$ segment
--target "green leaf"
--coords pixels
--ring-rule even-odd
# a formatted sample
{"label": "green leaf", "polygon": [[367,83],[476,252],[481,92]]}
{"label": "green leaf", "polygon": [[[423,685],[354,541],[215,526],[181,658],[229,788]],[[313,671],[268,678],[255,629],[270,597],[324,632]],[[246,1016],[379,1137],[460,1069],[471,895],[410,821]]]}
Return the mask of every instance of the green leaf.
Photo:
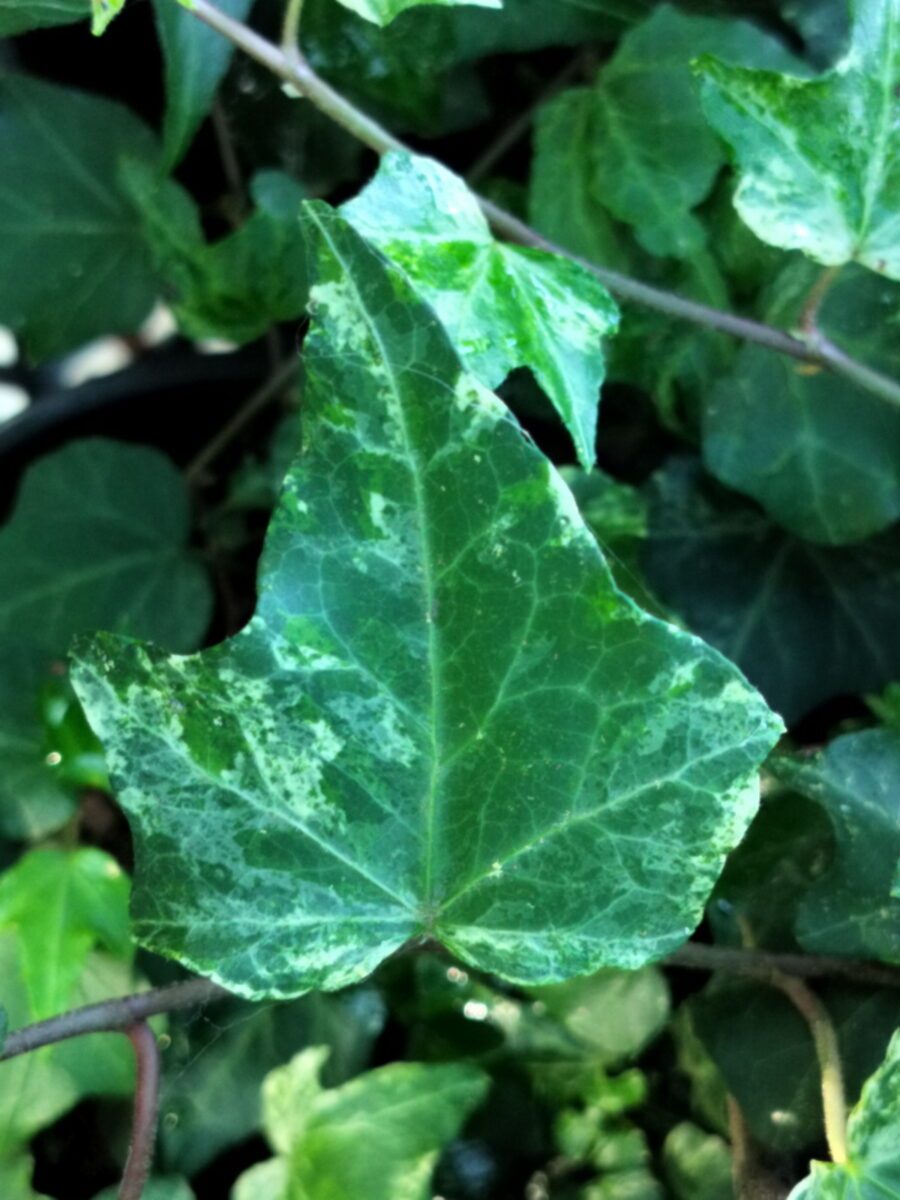
{"label": "green leaf", "polygon": [[91,28],[93,34],[98,37],[105,32],[109,25],[124,8],[125,0],[91,0],[91,11],[92,15]]}
{"label": "green leaf", "polygon": [[[141,1196],[141,1200],[194,1200],[194,1193],[186,1180],[178,1177],[152,1177],[145,1183]],[[120,1190],[116,1187],[111,1187],[98,1194],[94,1200],[116,1200]]]}
{"label": "green leaf", "polygon": [[[15,1028],[83,1004],[134,991],[137,982],[130,968],[134,947],[130,940],[127,906],[129,882],[113,859],[96,849],[82,849],[71,852],[49,849],[31,851],[0,876],[0,998]],[[0,1171],[13,1168],[29,1138],[63,1114],[84,1094],[121,1094],[133,1089],[133,1061],[128,1045],[119,1036],[97,1035],[50,1047],[0,1064]]]}
{"label": "green leaf", "polygon": [[588,470],[593,463],[600,387],[605,374],[602,338],[615,331],[619,312],[603,286],[578,263],[539,251],[501,244],[494,239],[476,201],[461,179],[430,159],[393,152],[383,158],[377,176],[359,196],[342,207],[344,215],[369,240],[403,268],[439,316],[465,364],[488,388],[498,386],[513,368],[528,366],[560,415],[573,439],[580,461]]}
{"label": "green leaf", "polygon": [[[238,1001],[216,1010],[215,1024],[197,1027],[194,1013],[168,1027],[173,1046],[167,1051],[163,1091],[163,1114],[160,1130],[160,1157],[167,1169],[193,1176],[224,1149],[250,1136],[261,1127],[260,1087],[266,1074],[308,1045],[325,1044],[331,1049],[324,1082],[332,1086],[342,1083],[365,1067],[373,1043],[384,1023],[384,1008],[377,991],[363,987],[332,996],[315,994],[287,1004],[259,1008]],[[228,1105],[221,1103],[224,1091],[229,1093]]]}
{"label": "green leaf", "polygon": [[133,332],[149,312],[157,294],[155,274],[136,211],[121,184],[120,167],[126,156],[156,167],[159,153],[153,134],[131,112],[110,100],[18,75],[0,73],[0,320],[22,336],[31,358],[43,359],[73,348],[100,334]]}
{"label": "green leaf", "polygon": [[299,225],[299,212],[304,193],[299,184],[280,171],[258,172],[249,186],[255,209],[241,227],[231,234],[209,245],[203,238],[197,210],[190,197],[170,180],[162,189],[154,172],[143,169],[128,172],[128,186],[143,215],[148,238],[152,241],[160,274],[166,283],[170,301],[182,332],[192,338],[220,337],[240,344],[260,338],[276,323],[301,316],[308,296],[307,258]]}
{"label": "green leaf", "polygon": [[496,9],[502,7],[502,0],[338,0],[344,6],[362,17],[379,25],[386,25],[405,10],[425,4],[443,6],[454,6],[465,4]]}
{"label": "green leaf", "polygon": [[838,265],[855,259],[881,274],[900,279],[900,131],[896,90],[900,77],[900,54],[898,50],[899,0],[855,0],[852,40],[848,53],[830,72],[810,81],[772,71],[732,66],[706,56],[696,66],[703,79],[703,105],[709,121],[732,147],[741,173],[734,203],[743,219],[763,241],[788,249],[799,249],[823,264]]}
{"label": "green leaf", "polygon": [[637,972],[605,971],[592,976],[531,990],[531,994],[540,1002],[547,1013],[556,1019],[599,1060],[610,1066],[638,1055],[650,1041],[660,1033],[669,1015],[670,999],[665,977],[656,969],[651,967]]}
{"label": "green leaf", "polygon": [[739,840],[757,803],[756,769],[781,727],[733,667],[694,639],[642,613],[618,592],[568,489],[498,401],[464,373],[441,325],[405,280],[328,208],[310,204],[305,235],[320,248],[312,330],[306,342],[305,453],[291,469],[267,539],[256,616],[238,637],[192,659],[170,659],[157,650],[105,635],[82,643],[75,687],[110,757],[112,775],[139,842],[135,927],[144,942],[253,997],[335,988],[362,977],[407,940],[428,933],[470,963],[524,983],[554,982],[607,965],[637,967],[680,943],[694,927],[724,854]]}
{"label": "green leaf", "polygon": [[896,617],[896,599],[900,570],[900,535],[894,530],[852,547],[829,549],[803,542],[779,530],[756,507],[714,485],[691,459],[674,460],[654,477],[650,489],[650,529],[644,565],[651,589],[695,631],[735,661],[789,724],[830,697],[876,690],[900,675],[900,637]]}
{"label": "green leaf", "polygon": [[627,237],[602,204],[593,176],[593,163],[600,136],[594,90],[582,87],[567,90],[541,107],[536,115],[532,166],[529,182],[529,216],[532,225],[548,238],[576,254],[603,266],[628,272],[631,264]]}
{"label": "green leaf", "polygon": [[318,1046],[304,1052],[268,1076],[263,1089],[264,1121],[269,1138],[284,1160],[284,1191],[272,1191],[238,1182],[238,1200],[335,1200],[364,1195],[372,1200],[426,1200],[438,1151],[458,1133],[466,1118],[484,1099],[489,1079],[478,1069],[468,1064],[428,1065],[398,1062],[372,1071],[336,1089],[322,1090],[317,1077],[327,1050]]}
{"label": "green leaf", "polygon": [[622,38],[611,61],[600,71],[593,93],[594,130],[589,149],[596,198],[615,217],[633,226],[640,244],[652,254],[689,258],[705,245],[704,228],[692,211],[709,193],[725,160],[721,144],[707,125],[691,79],[690,60],[703,51],[719,54],[728,62],[784,68],[795,61],[782,45],[748,22],[687,15],[668,5],[659,5],[649,17]]}
{"label": "green leaf", "polygon": [[[732,980],[712,983],[688,1004],[691,1023],[722,1073],[728,1089],[739,1104],[754,1137],[762,1145],[780,1154],[817,1147],[823,1140],[821,1075],[809,1026],[786,997],[768,985]],[[865,1080],[880,1061],[900,1019],[900,999],[892,989],[876,990],[843,984],[825,983],[817,985],[817,993],[827,1008],[837,1034],[847,1094],[851,1102],[858,1096]]]}
{"label": "green leaf", "polygon": [[[705,464],[722,482],[756,498],[775,520],[801,537],[829,546],[852,542],[876,533],[900,518],[900,411],[830,372],[817,370],[755,346],[744,346],[732,371],[704,394],[703,447]],[[820,312],[820,329],[862,360],[891,373],[900,373],[897,332],[900,319],[900,294],[896,286],[860,268],[849,267],[836,282]],[[816,275],[804,262],[801,274],[791,267],[775,290],[781,293],[766,316],[774,324],[790,327],[799,316],[804,286],[811,287]]]}
{"label": "green leaf", "polygon": [[187,490],[175,466],[156,450],[98,439],[76,441],[36,462],[25,474],[12,515],[0,532],[0,636],[26,636],[52,653],[63,653],[74,633],[101,628],[125,631],[131,636],[152,638],[175,649],[192,649],[201,641],[211,616],[212,594],[206,572],[186,546],[190,524]]}
{"label": "green leaf", "polygon": [[900,1031],[893,1038],[884,1062],[866,1084],[859,1102],[851,1114],[848,1123],[849,1162],[845,1164],[815,1162],[811,1163],[811,1175],[792,1191],[789,1200],[889,1200],[900,1195]]}
{"label": "green leaf", "polygon": [[5,37],[22,33],[35,28],[66,24],[85,19],[91,14],[90,0],[0,0],[0,36]]}
{"label": "green leaf", "polygon": [[22,975],[33,1014],[38,1020],[64,1010],[93,947],[99,945],[122,958],[128,957],[131,945],[127,908],[130,883],[111,856],[90,847],[71,853],[53,849],[36,850],[27,854],[0,877],[0,929],[15,929],[21,945]]}
{"label": "green leaf", "polygon": [[890,895],[900,848],[900,734],[888,729],[874,729],[840,736],[815,758],[776,758],[772,766],[778,779],[823,806],[834,828],[836,848],[831,868],[810,888],[798,912],[797,935],[802,945],[811,951],[900,962],[900,902]]}
{"label": "green leaf", "polygon": [[[171,170],[186,153],[200,124],[207,114],[234,52],[234,46],[220,34],[202,23],[185,5],[173,0],[154,0],[154,13],[165,66],[166,109],[163,127],[163,162],[165,169]],[[237,21],[245,21],[253,0],[219,0],[218,7]]]}
{"label": "green leaf", "polygon": [[690,1122],[681,1122],[670,1130],[665,1139],[662,1153],[664,1170],[676,1200],[734,1200],[731,1155],[727,1144],[721,1137],[706,1132]]}
{"label": "green leaf", "polygon": [[39,696],[41,687],[49,680],[45,656],[26,643],[10,639],[0,644],[0,836],[16,840],[36,840],[65,824],[75,811],[73,797],[60,785],[53,767],[46,761],[51,749],[47,740],[47,730],[41,716]]}

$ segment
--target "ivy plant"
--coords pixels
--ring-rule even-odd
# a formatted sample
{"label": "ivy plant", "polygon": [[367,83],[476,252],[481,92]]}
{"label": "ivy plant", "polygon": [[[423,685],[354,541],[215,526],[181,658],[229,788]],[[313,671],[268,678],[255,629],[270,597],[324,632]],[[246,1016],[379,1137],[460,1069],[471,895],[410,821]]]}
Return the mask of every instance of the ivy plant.
{"label": "ivy plant", "polygon": [[730,0],[714,6],[627,0],[75,0],[0,0],[0,463],[0,1192],[5,1200],[429,1200],[819,1200],[900,1198],[900,641],[896,599],[900,582],[900,3],[896,0]]}

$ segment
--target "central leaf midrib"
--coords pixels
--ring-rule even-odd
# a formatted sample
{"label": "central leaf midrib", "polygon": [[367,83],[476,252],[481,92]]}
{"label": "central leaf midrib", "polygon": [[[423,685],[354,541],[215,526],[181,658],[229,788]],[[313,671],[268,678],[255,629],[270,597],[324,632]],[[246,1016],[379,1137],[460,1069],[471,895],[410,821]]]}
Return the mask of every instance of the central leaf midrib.
{"label": "central leaf midrib", "polygon": [[420,918],[426,927],[431,921],[429,914],[432,907],[434,844],[437,786],[441,767],[442,753],[438,730],[441,723],[441,688],[439,635],[434,617],[435,588],[432,549],[428,532],[429,524],[426,498],[421,479],[396,374],[379,330],[371,318],[357,286],[355,276],[321,222],[314,217],[320,232],[343,269],[346,280],[356,299],[361,317],[380,352],[395,403],[405,453],[411,473],[422,562],[422,584],[425,618],[428,628],[428,669],[430,680],[430,708],[431,760],[428,787],[424,800],[425,814],[425,833],[423,847],[423,876]]}

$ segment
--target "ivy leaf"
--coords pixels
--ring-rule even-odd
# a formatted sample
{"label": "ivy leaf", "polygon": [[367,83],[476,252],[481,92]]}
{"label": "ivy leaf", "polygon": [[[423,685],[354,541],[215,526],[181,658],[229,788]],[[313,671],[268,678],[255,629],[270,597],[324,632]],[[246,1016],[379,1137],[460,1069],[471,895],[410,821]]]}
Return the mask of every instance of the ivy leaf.
{"label": "ivy leaf", "polygon": [[888,729],[874,729],[840,736],[814,759],[775,759],[773,767],[778,779],[823,806],[834,828],[836,847],[833,865],[808,891],[798,911],[797,936],[806,950],[900,962],[900,902],[890,896],[895,869],[900,852],[900,734]]}
{"label": "ivy leaf", "polygon": [[[317,993],[286,1004],[260,1007],[236,1001],[218,1011],[215,1025],[198,1027],[193,1015],[182,1020],[170,1018],[169,1034],[173,1044],[167,1054],[163,1089],[165,1114],[160,1131],[160,1156],[167,1169],[193,1176],[225,1148],[250,1136],[261,1127],[260,1088],[266,1075],[306,1046],[326,1044],[331,1052],[323,1076],[330,1087],[344,1082],[366,1066],[373,1042],[384,1026],[384,1005],[376,989],[363,987],[332,996]],[[232,1094],[229,1104],[223,1108],[222,1093],[226,1080]]]}
{"label": "ivy leaf", "polygon": [[203,637],[211,615],[212,595],[206,572],[186,547],[190,524],[187,491],[179,472],[167,458],[153,449],[85,438],[39,460],[25,475],[12,516],[0,532],[0,635],[26,637],[55,654],[64,653],[73,634],[97,628],[110,628],[160,641],[174,649],[193,649]]}
{"label": "ivy leaf", "polygon": [[[703,455],[708,468],[724,483],[756,498],[775,520],[799,536],[826,545],[840,545],[875,534],[900,518],[900,411],[828,371],[816,371],[756,346],[745,346],[731,371],[704,394]],[[900,373],[897,332],[900,321],[900,293],[896,286],[856,266],[848,267],[826,298],[818,323],[823,331],[860,359],[891,373]],[[792,268],[775,290],[781,293],[767,315],[772,324],[791,327],[799,314],[802,285],[812,286],[815,268],[804,262],[800,273]]]}
{"label": "ivy leaf", "polygon": [[374,181],[341,211],[360,233],[404,269],[441,319],[464,363],[487,387],[496,387],[514,368],[528,366],[566,424],[584,468],[593,465],[600,386],[605,374],[602,338],[616,331],[619,312],[605,288],[578,263],[540,251],[497,243],[475,199],[462,180],[432,160],[403,153],[385,155]]}
{"label": "ivy leaf", "polygon": [[[209,108],[232,59],[234,48],[231,43],[197,19],[189,10],[189,6],[173,0],[154,0],[154,13],[165,65],[166,107],[163,128],[163,167],[170,171],[185,154]],[[245,21],[253,0],[219,0],[218,7],[237,21]]]}
{"label": "ivy leaf", "polygon": [[734,1200],[731,1152],[723,1138],[707,1132],[690,1122],[684,1121],[673,1127],[665,1138],[662,1154],[664,1170],[676,1200]]}
{"label": "ivy leaf", "polygon": [[[821,1077],[809,1026],[783,994],[763,984],[730,980],[710,984],[688,1004],[690,1022],[724,1077],[727,1088],[739,1103],[755,1139],[777,1153],[803,1150],[820,1144],[823,1132]],[[900,1019],[900,1000],[892,989],[875,989],[825,982],[817,988],[837,1033],[847,1094],[851,1102],[858,1096],[866,1078],[878,1065]]]}
{"label": "ivy leaf", "polygon": [[[186,1180],[179,1177],[171,1176],[169,1177],[152,1177],[145,1182],[141,1195],[143,1200],[194,1200],[194,1193]],[[119,1191],[118,1187],[111,1187],[98,1194],[94,1200],[116,1200]]]}
{"label": "ivy leaf", "polygon": [[[134,990],[136,982],[130,968],[134,947],[130,940],[127,905],[129,882],[113,859],[99,850],[81,849],[71,852],[46,849],[31,851],[0,876],[0,997],[15,1028],[66,1010],[74,1004],[89,1003]],[[72,1107],[82,1095],[93,1093],[115,1094],[133,1087],[133,1058],[122,1040],[98,1035],[78,1040],[78,1045],[52,1046],[0,1065],[0,1178],[6,1169],[27,1182],[31,1166],[23,1160],[22,1149],[32,1136]]]}
{"label": "ivy leaf", "polygon": [[725,160],[720,142],[707,125],[691,79],[690,60],[703,50],[720,54],[729,62],[783,67],[796,61],[779,43],[748,22],[687,15],[668,5],[660,5],[639,25],[625,34],[608,64],[603,67],[591,92],[593,104],[593,133],[587,150],[596,198],[615,217],[633,226],[639,242],[650,254],[689,258],[705,245],[704,227],[691,210],[707,196]]}
{"label": "ivy leaf", "polygon": [[[370,1072],[336,1089],[323,1090],[317,1078],[328,1050],[318,1046],[305,1051],[267,1077],[263,1091],[264,1122],[270,1141],[282,1157],[283,1189],[270,1190],[258,1185],[260,1168],[255,1168],[237,1182],[236,1200],[330,1200],[361,1194],[376,1200],[426,1200],[438,1151],[457,1134],[466,1118],[484,1099],[489,1080],[478,1068],[468,1064],[426,1065],[415,1063],[395,1063]],[[266,1180],[272,1179],[272,1164],[262,1164]],[[372,1144],[378,1145],[378,1155],[371,1155]]]}
{"label": "ivy leaf", "polygon": [[443,6],[454,6],[464,4],[487,8],[498,9],[502,7],[502,0],[338,0],[344,6],[364,18],[379,25],[386,25],[403,11],[425,4]]}
{"label": "ivy leaf", "polygon": [[40,711],[40,691],[48,676],[45,655],[23,642],[11,640],[0,644],[0,802],[0,836],[16,840],[35,840],[64,825],[74,812],[74,800],[59,783],[45,756],[51,751],[47,741],[47,733]]}
{"label": "ivy leaf", "polygon": [[407,282],[330,209],[310,203],[304,236],[320,250],[312,332],[307,339],[304,423],[309,449],[291,469],[268,535],[256,615],[239,636],[190,660],[105,635],[81,644],[75,687],[110,757],[112,775],[139,842],[135,927],[143,941],[252,997],[337,988],[366,974],[408,939],[427,933],[478,967],[527,983],[551,982],[609,965],[637,967],[682,942],[696,922],[724,855],[740,838],[757,803],[756,768],[779,734],[780,725],[734,668],[696,640],[642,613],[619,593],[568,489],[495,397],[464,373],[440,323]]}
{"label": "ivy leaf", "polygon": [[0,37],[11,36],[37,28],[66,24],[85,19],[91,14],[90,0],[0,0]]}
{"label": "ivy leaf", "polygon": [[900,20],[899,0],[855,0],[852,39],[848,53],[830,72],[810,81],[791,75],[732,66],[706,56],[699,60],[704,108],[710,122],[732,147],[742,175],[734,200],[741,217],[763,241],[788,249],[800,249],[822,264],[839,265],[856,259],[879,273],[900,279],[900,142],[897,89],[900,78],[897,31]]}
{"label": "ivy leaf", "polygon": [[120,181],[120,165],[127,156],[156,167],[160,153],[152,133],[134,114],[110,100],[18,75],[0,74],[0,147],[4,184],[0,191],[0,320],[22,336],[31,358],[40,359],[59,354],[101,334],[134,331],[149,312],[158,292],[150,251],[143,238],[139,217]]}
{"label": "ivy leaf", "polygon": [[673,461],[655,476],[650,487],[650,519],[644,566],[651,589],[694,630],[738,664],[789,724],[825,700],[844,694],[875,691],[900,675],[900,641],[896,618],[896,598],[900,569],[900,537],[895,529],[855,546],[831,549],[815,546],[784,533],[754,506],[714,484],[690,458]]}
{"label": "ivy leaf", "polygon": [[812,1162],[810,1176],[792,1191],[788,1200],[841,1200],[851,1197],[855,1200],[889,1200],[900,1195],[900,1031],[894,1035],[883,1063],[865,1085],[859,1102],[850,1115],[847,1128],[849,1160],[846,1164]]}
{"label": "ivy leaf", "polygon": [[190,196],[170,179],[162,187],[156,173],[134,163],[126,173],[128,188],[141,212],[161,277],[165,280],[173,310],[182,332],[193,339],[217,337],[241,344],[257,339],[278,322],[300,317],[309,294],[306,254],[298,228],[299,207],[304,195],[303,188],[287,175],[277,171],[260,171],[249,184],[254,210],[238,230],[211,244],[205,242],[196,206]]}

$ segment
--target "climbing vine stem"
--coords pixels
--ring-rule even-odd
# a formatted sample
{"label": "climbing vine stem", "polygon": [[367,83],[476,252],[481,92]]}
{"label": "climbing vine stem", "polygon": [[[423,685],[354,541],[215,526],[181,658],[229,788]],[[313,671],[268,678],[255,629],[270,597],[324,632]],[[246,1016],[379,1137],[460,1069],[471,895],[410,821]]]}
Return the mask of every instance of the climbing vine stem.
{"label": "climbing vine stem", "polygon": [[[818,330],[806,331],[799,337],[766,324],[707,306],[585,260],[547,239],[523,221],[485,198],[477,197],[483,212],[498,233],[518,243],[554,253],[579,263],[624,301],[639,304],[676,318],[767,347],[772,350],[828,369],[892,404],[900,406],[900,383],[847,355]],[[310,67],[293,38],[294,21],[299,25],[301,3],[291,0],[282,37],[292,39],[290,54],[205,0],[191,0],[190,12],[273,73],[358,140],[379,154],[409,148],[329,85]]]}

